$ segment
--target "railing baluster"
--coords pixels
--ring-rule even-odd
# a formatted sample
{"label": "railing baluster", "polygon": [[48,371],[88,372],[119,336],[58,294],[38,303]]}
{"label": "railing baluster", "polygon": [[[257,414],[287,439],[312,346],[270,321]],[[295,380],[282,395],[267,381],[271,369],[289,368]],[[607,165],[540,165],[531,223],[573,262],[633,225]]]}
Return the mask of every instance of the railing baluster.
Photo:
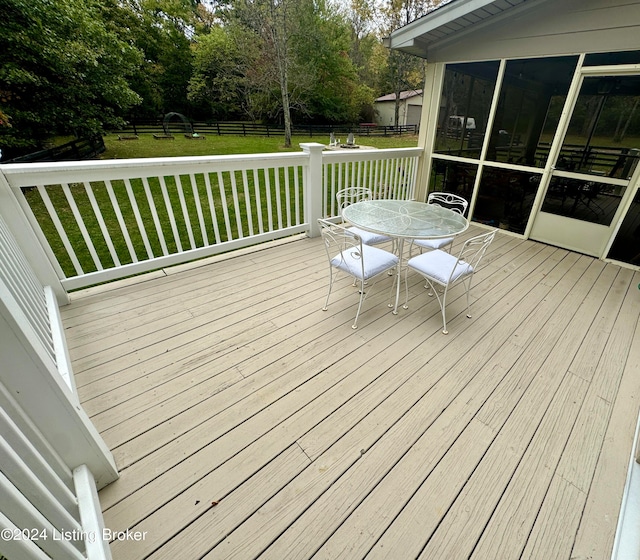
{"label": "railing baluster", "polygon": [[[324,218],[335,214],[334,207],[332,203],[332,193],[329,188],[329,175],[333,173],[333,165],[325,162],[323,166],[322,189],[323,193],[322,202],[322,217]],[[331,189],[334,188],[335,183],[331,180]]]}
{"label": "railing baluster", "polygon": [[204,177],[208,201],[212,223],[215,239],[216,244],[219,244],[221,241],[217,218],[216,213],[216,209],[213,197],[212,190],[211,182],[209,173],[205,172]]}
{"label": "railing baluster", "polygon": [[170,197],[169,196],[165,178],[164,176],[160,176],[159,178],[161,190],[167,212],[168,213],[170,226],[174,237],[174,241],[176,245],[178,252],[182,252],[183,250],[181,241],[176,222]]}
{"label": "railing baluster", "polygon": [[195,249],[196,245],[188,209],[185,198],[184,189],[182,183],[181,176],[177,175],[174,175],[174,178],[177,192],[187,234],[191,249]]}
{"label": "railing baluster", "polygon": [[253,214],[252,209],[251,198],[249,190],[249,185],[247,171],[246,169],[242,169],[242,178],[246,212],[247,218],[249,236],[254,236],[253,219]]}
{"label": "railing baluster", "polygon": [[258,217],[258,221],[259,233],[264,233],[263,215],[262,208],[262,198],[260,190],[260,184],[258,171],[257,169],[253,169],[254,188],[256,204],[256,210]]}
{"label": "railing baluster", "polygon": [[162,227],[158,215],[155,201],[147,177],[143,177],[143,185],[152,216],[154,224],[163,253],[165,256],[169,254],[168,248]]}
{"label": "railing baluster", "polygon": [[227,203],[227,199],[225,190],[225,186],[222,172],[218,172],[218,183],[221,200],[221,204],[223,211],[224,219],[225,223],[227,240],[231,240],[233,237],[231,231],[231,227],[228,210]]}
{"label": "railing baluster", "polygon": [[286,217],[287,227],[291,227],[292,223],[291,216],[291,201],[290,192],[289,173],[289,169],[287,166],[282,168],[285,185],[285,193],[286,213]]}
{"label": "railing baluster", "polygon": [[203,246],[209,246],[209,241],[205,223],[204,218],[197,181],[195,176],[192,172],[191,174],[189,174],[193,195],[201,233],[202,236]]}
{"label": "railing baluster", "polygon": [[295,210],[296,216],[295,225],[300,225],[302,222],[301,210],[300,201],[300,181],[299,183],[300,170],[298,166],[293,166],[292,168],[294,176],[295,202]]}
{"label": "railing baluster", "polygon": [[62,186],[63,192],[66,198],[81,234],[97,270],[103,270],[103,267],[92,240],[89,234],[81,214],[78,208],[74,197],[68,184],[63,182]]}
{"label": "railing baluster", "polygon": [[56,230],[62,242],[73,265],[77,275],[83,275],[84,271],[71,244],[66,232],[59,218],[56,210],[48,195],[46,187],[38,184],[37,189],[43,201]]}
{"label": "railing baluster", "polygon": [[[152,259],[154,255],[149,241],[145,226],[142,219],[136,197],[135,197],[129,177],[124,182],[128,198],[134,213],[134,217],[144,245],[148,258]],[[134,248],[134,255],[136,255]],[[135,258],[133,262],[136,262]]]}
{"label": "railing baluster", "polygon": [[274,177],[276,198],[276,203],[278,223],[278,228],[282,229],[283,225],[282,214],[282,196],[281,189],[279,172],[279,168],[271,168],[273,172]]}
{"label": "railing baluster", "polygon": [[130,256],[132,262],[138,262],[138,260],[132,241],[130,237],[128,228],[125,222],[111,181],[105,181],[106,189],[108,195],[114,212]]}
{"label": "railing baluster", "polygon": [[88,197],[91,206],[93,210],[104,239],[115,266],[120,267],[121,263],[114,246],[109,232],[103,217],[101,208],[99,206],[94,193],[93,188],[89,182],[84,182],[84,187]]}
{"label": "railing baluster", "polygon": [[269,231],[273,231],[273,220],[272,201],[272,197],[270,181],[269,173],[268,168],[263,168],[262,170],[265,182],[264,183],[265,190],[267,201],[268,230]]}
{"label": "railing baluster", "polygon": [[233,201],[233,207],[235,212],[236,226],[238,237],[240,239],[244,237],[243,226],[242,218],[240,212],[240,208],[237,185],[236,172],[231,170],[230,174],[232,191]]}
{"label": "railing baluster", "polygon": [[33,273],[28,267],[23,257],[15,245],[15,241],[10,236],[10,232],[5,229],[4,222],[0,221],[0,262],[0,275],[9,287],[13,295],[24,306],[31,323],[50,356],[54,356],[53,347],[48,316],[46,309],[46,301],[42,289],[38,287],[37,281],[33,277]]}

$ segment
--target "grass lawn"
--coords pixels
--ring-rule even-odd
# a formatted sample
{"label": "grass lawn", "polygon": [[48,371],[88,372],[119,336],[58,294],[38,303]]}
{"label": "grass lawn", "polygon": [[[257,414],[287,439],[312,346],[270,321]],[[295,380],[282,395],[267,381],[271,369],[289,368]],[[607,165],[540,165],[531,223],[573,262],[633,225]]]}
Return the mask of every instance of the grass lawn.
{"label": "grass lawn", "polygon": [[[300,143],[315,142],[325,144],[329,143],[329,136],[299,137],[292,138],[292,148],[284,148],[284,140],[282,136],[277,137],[217,135],[204,135],[204,140],[187,139],[182,135],[176,134],[173,139],[155,139],[152,134],[140,134],[137,140],[119,140],[117,134],[108,134],[104,137],[106,152],[102,154],[101,159],[116,159],[158,157],[220,155],[301,151]],[[393,148],[414,147],[418,146],[418,137],[414,135],[393,137],[378,137],[370,136],[356,137],[356,143],[379,148]]]}
{"label": "grass lawn", "polygon": [[[109,187],[101,182],[91,182],[95,204],[99,207],[111,241],[121,263],[131,262],[126,240],[119,225],[110,196],[117,200],[137,255],[141,259],[150,251],[155,257],[163,253],[149,199],[153,198],[159,225],[170,253],[176,252],[178,242],[184,247],[189,246],[189,231],[194,235],[197,246],[202,246],[204,241],[198,227],[190,228],[185,221],[181,196],[187,208],[188,218],[192,226],[198,224],[197,209],[192,188],[188,177],[171,177],[164,177],[166,187],[162,186],[157,178],[149,178],[147,193],[141,179],[131,179],[129,195],[124,181],[112,180]],[[257,232],[259,228],[259,214],[265,224],[277,220],[276,207],[301,207],[303,200],[296,200],[294,191],[287,193],[284,188],[275,189],[276,172],[281,185],[295,185],[294,170],[270,170],[270,189],[260,185],[260,206],[256,201],[246,200],[242,191],[243,173],[224,174],[225,194],[221,197],[217,177],[212,178],[215,211],[211,210],[203,175],[195,176],[196,188],[205,215],[215,213],[220,229],[215,235],[221,242],[230,238],[241,228],[244,235],[250,235],[249,226]],[[135,140],[119,140],[117,134],[109,134],[104,137],[106,149],[100,159],[113,159],[268,153],[300,151],[300,143],[311,142],[328,143],[329,137],[295,137],[289,150],[283,147],[283,137],[208,135],[202,140],[189,139],[177,134],[171,139],[155,139],[152,134],[142,134]],[[82,268],[85,272],[97,269],[73,214],[73,210],[61,187],[51,187],[47,192]],[[108,268],[115,265],[84,185],[68,185],[67,194],[73,198],[82,217],[88,234],[103,265]],[[25,195],[66,276],[75,276],[74,266],[37,189],[30,189]],[[356,138],[356,143],[379,148],[417,147],[417,136],[397,137],[368,137]],[[134,197],[148,237],[147,249],[136,220],[130,196]],[[254,174],[248,173],[248,192],[255,193]],[[233,206],[234,197],[238,199],[240,218],[236,216]],[[289,217],[296,223],[301,219],[299,211]],[[180,190],[177,185],[178,178],[183,185]],[[215,234],[208,232],[210,242]]]}

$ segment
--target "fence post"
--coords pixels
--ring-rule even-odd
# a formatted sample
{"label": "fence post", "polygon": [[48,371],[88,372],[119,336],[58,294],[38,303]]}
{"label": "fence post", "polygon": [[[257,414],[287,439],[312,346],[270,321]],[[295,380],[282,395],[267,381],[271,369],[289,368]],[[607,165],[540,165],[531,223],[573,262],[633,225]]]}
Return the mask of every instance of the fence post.
{"label": "fence post", "polygon": [[320,230],[317,219],[322,217],[322,209],[323,187],[322,183],[323,165],[323,161],[322,152],[325,145],[318,143],[301,143],[300,145],[304,153],[308,155],[309,159],[304,183],[305,219],[309,226],[308,237],[316,237],[320,235]]}

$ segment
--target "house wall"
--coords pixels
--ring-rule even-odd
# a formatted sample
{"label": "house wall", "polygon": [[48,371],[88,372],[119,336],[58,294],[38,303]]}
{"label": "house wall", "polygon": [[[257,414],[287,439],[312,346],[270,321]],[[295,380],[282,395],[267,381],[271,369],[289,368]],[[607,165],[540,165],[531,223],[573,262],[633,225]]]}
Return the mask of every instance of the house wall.
{"label": "house wall", "polygon": [[534,7],[511,14],[507,11],[505,15],[496,17],[491,23],[474,25],[464,36],[458,34],[428,48],[427,56],[428,62],[483,60],[589,52],[606,52],[622,50],[635,50],[640,48],[640,1],[611,0],[606,2],[599,0],[550,0],[540,3],[532,3]]}
{"label": "house wall", "polygon": [[377,121],[379,125],[386,126],[394,126],[394,102],[388,102],[379,102],[375,104],[376,109],[378,113]]}
{"label": "house wall", "polygon": [[407,100],[406,110],[405,115],[405,125],[412,125],[414,124],[419,125],[421,121],[422,101],[422,96],[417,96]]}
{"label": "house wall", "polygon": [[[399,109],[399,120],[398,125],[402,126],[416,124],[420,124],[420,119],[422,103],[422,96],[415,96],[401,101]],[[395,126],[395,103],[392,101],[384,101],[374,104],[378,113],[377,124],[384,126]]]}

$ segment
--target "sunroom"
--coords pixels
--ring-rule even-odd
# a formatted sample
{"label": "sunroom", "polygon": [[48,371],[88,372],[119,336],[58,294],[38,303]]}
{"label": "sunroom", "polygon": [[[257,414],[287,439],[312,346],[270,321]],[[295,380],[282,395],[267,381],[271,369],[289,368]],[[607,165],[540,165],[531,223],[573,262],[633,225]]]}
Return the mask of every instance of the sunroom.
{"label": "sunroom", "polygon": [[640,45],[639,39],[640,3],[634,2],[592,0],[571,0],[559,3],[547,0],[455,0],[391,34],[388,46],[427,59],[427,73],[421,135],[426,157],[423,178],[431,190],[453,191],[471,200],[471,217],[477,222],[493,225],[529,238],[590,255],[636,266],[640,265],[640,201],[638,190],[640,143]]}

